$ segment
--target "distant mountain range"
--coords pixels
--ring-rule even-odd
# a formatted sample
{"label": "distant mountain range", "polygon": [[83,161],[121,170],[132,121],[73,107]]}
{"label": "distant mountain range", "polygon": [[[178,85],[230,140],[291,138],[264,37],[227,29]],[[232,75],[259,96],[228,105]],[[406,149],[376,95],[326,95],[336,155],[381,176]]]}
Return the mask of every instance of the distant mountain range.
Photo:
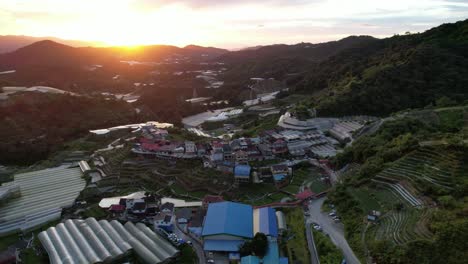
{"label": "distant mountain range", "polygon": [[98,43],[75,40],[66,40],[58,38],[52,37],[33,37],[29,36],[7,35],[2,35],[0,38],[0,53],[4,53],[11,52],[39,41],[46,40],[51,40],[63,44],[75,47],[84,47],[93,46]]}
{"label": "distant mountain range", "polygon": [[[50,40],[42,40],[17,49],[11,52],[0,54],[0,69],[14,69],[32,66],[38,66],[45,67],[54,66],[73,67],[87,65],[100,64],[111,61],[128,60],[134,60],[148,62],[158,62],[170,58],[187,58],[195,60],[209,60],[228,52],[227,50],[210,47],[206,47],[191,45],[181,48],[175,46],[165,45],[160,45],[142,46],[135,50],[131,50],[119,47],[74,47]],[[0,46],[2,46],[2,41],[0,38]]]}
{"label": "distant mountain range", "polygon": [[[89,80],[91,77],[83,72],[92,65],[105,65],[106,78],[116,73],[122,60],[164,63],[171,59],[173,64],[160,66],[158,70],[184,71],[201,69],[199,62],[223,62],[228,70],[218,77],[225,82],[226,89],[215,96],[220,99],[239,100],[246,92],[246,85],[252,77],[274,78],[285,82],[292,92],[304,94],[307,99],[304,103],[309,107],[316,107],[321,115],[336,115],[359,114],[384,115],[407,108],[422,107],[432,104],[439,98],[445,96],[460,102],[468,99],[468,20],[442,25],[422,33],[404,35],[381,39],[377,39],[370,36],[351,36],[340,40],[317,44],[303,43],[292,45],[270,45],[235,51],[191,45],[182,48],[168,45],[142,46],[135,50],[116,47],[73,47],[48,40],[37,42],[8,53],[0,54],[0,71],[17,70],[16,74],[3,77],[6,84],[36,85],[40,82],[54,85],[66,90],[80,80]],[[99,82],[100,76],[92,76]]]}

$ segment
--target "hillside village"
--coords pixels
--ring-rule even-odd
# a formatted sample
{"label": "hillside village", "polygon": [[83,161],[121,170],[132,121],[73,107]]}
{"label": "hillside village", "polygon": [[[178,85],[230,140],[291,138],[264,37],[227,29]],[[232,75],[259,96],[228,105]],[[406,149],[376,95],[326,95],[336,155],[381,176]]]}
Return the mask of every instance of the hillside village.
{"label": "hillside village", "polygon": [[[288,263],[296,258],[281,250],[287,243],[288,224],[286,214],[281,208],[294,208],[308,203],[309,199],[322,195],[336,180],[327,159],[336,155],[344,145],[354,141],[353,136],[373,125],[377,119],[357,117],[353,118],[310,121],[305,125],[289,117],[286,129],[281,116],[277,127],[260,132],[256,137],[222,138],[202,137],[187,129],[184,135],[194,139],[188,141],[170,124],[151,122],[91,131],[90,138],[113,142],[106,147],[89,154],[78,152],[69,155],[47,182],[69,174],[70,180],[79,181],[81,175],[86,178],[86,185],[73,185],[75,192],[66,191],[61,195],[43,195],[61,186],[47,185],[25,197],[26,186],[37,186],[34,179],[42,174],[49,173],[50,169],[15,175],[13,182],[2,185],[2,198],[11,209],[21,199],[41,201],[42,207],[34,210],[18,207],[8,223],[2,223],[1,233],[5,235],[28,230],[59,219],[72,219],[37,234],[40,242],[54,263],[67,256],[86,259],[92,262],[123,258],[128,250],[133,249],[138,257],[147,263],[164,263],[179,259],[182,252],[176,249],[188,244],[193,247],[199,259],[217,263],[253,263],[259,260],[258,256],[238,252],[246,240],[255,238],[257,233],[265,234],[268,242],[268,249],[263,259],[271,263]],[[177,176],[188,164],[192,164],[190,175],[197,170],[200,175],[191,182],[184,177]],[[131,236],[138,237],[145,233],[147,243],[133,244],[124,241]],[[318,174],[313,181],[306,180],[309,168],[316,166]],[[145,253],[153,247],[163,247],[166,251],[153,255]],[[265,193],[246,193],[243,188],[263,188]],[[143,185],[150,178],[159,178],[160,182],[155,186]],[[139,171],[126,172],[125,166],[140,167]],[[56,199],[69,201],[57,208]],[[78,248],[69,248],[70,239],[74,240]],[[98,249],[88,253],[86,247],[96,247],[99,242]],[[308,254],[296,257],[307,262]],[[307,248],[306,239],[297,242]],[[108,196],[115,193],[125,194],[120,196]],[[37,255],[40,247],[33,247]],[[147,229],[142,224],[150,225],[151,229]],[[144,173],[141,166],[147,166]],[[101,236],[102,229],[107,234]],[[68,186],[68,182],[59,182]]]}
{"label": "hillside village", "polygon": [[[462,263],[466,256],[468,172],[468,109],[464,83],[466,64],[466,20],[422,33],[378,39],[367,36],[354,36],[339,41],[316,44],[276,45],[232,52],[216,48],[198,47],[148,46],[135,51],[102,48],[102,53],[89,63],[95,48],[79,49],[45,41],[0,56],[0,86],[0,113],[5,114],[0,133],[3,160],[0,166],[0,263],[148,263],[182,264],[203,263],[235,264],[406,263]],[[49,80],[38,81],[40,74],[22,75],[30,69],[39,70],[34,63],[52,55],[61,57],[59,64],[45,65],[57,70]],[[444,68],[443,78],[430,71],[433,67]],[[65,67],[72,59],[77,61],[79,69]],[[71,80],[75,74],[88,81]],[[21,58],[35,62],[23,66]],[[300,58],[304,53],[311,57],[304,61]],[[268,59],[282,57],[277,62]]]}
{"label": "hillside village", "polygon": [[[217,137],[203,127],[207,120],[195,127],[179,128],[167,123],[150,122],[90,131],[86,140],[111,143],[92,152],[74,151],[58,160],[60,167],[16,173],[11,181],[1,185],[0,235],[17,239],[18,233],[29,233],[32,237],[20,237],[17,245],[2,253],[7,259],[42,258],[60,264],[66,257],[90,263],[129,260],[135,258],[144,263],[177,263],[187,257],[202,263],[316,263],[319,252],[315,243],[324,243],[321,232],[332,235],[334,240],[345,239],[343,233],[331,233],[340,228],[342,219],[331,202],[336,200],[333,195],[325,204],[322,197],[336,185],[340,186],[350,175],[361,168],[355,162],[339,169],[332,161],[338,154],[341,159],[351,145],[362,137],[374,135],[387,120],[366,116],[298,119],[294,111],[289,110],[278,117],[276,125],[260,131],[253,137],[242,136],[238,129],[233,136],[221,135]],[[434,236],[423,223],[431,207],[431,199],[418,196],[411,183],[404,181],[411,175],[418,175],[414,162],[437,164],[440,157],[431,150],[424,149],[412,154],[376,175],[369,187],[379,191],[371,198],[356,197],[362,202],[376,201],[364,206],[368,211],[365,222],[369,224],[366,236],[370,240],[392,237],[396,244],[408,242],[416,238],[430,238]],[[426,181],[448,190],[453,190],[454,184],[448,181],[450,176],[439,172],[443,168],[437,165],[430,165],[432,176],[417,176]],[[335,257],[358,263],[357,259],[347,243],[334,253]],[[265,250],[260,253],[252,248],[251,241],[264,241]],[[414,230],[408,229],[404,235],[394,225],[403,226],[407,227],[411,222],[419,226]],[[395,205],[389,197],[401,202],[404,211],[395,212],[390,208]],[[394,119],[418,114],[413,112]],[[236,118],[241,118],[248,113],[241,112]],[[296,247],[307,249],[297,253]],[[347,213],[339,204],[338,210]],[[222,122],[232,122],[230,117]]]}

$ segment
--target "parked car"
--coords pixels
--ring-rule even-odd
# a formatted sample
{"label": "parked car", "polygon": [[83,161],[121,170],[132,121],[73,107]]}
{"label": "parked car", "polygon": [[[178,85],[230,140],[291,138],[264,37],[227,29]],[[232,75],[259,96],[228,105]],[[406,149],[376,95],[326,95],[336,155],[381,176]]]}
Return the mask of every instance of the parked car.
{"label": "parked car", "polygon": [[322,228],[319,224],[313,223],[313,228],[318,231],[321,231],[322,229]]}
{"label": "parked car", "polygon": [[330,217],[334,217],[337,215],[333,212],[332,212],[330,213],[329,214]]}

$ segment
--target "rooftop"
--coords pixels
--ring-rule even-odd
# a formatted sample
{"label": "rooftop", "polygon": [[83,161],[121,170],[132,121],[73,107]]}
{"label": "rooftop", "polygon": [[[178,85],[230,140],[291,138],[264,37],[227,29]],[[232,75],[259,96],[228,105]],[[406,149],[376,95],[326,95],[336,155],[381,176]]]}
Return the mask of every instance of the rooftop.
{"label": "rooftop", "polygon": [[234,170],[234,173],[236,177],[250,177],[250,175],[251,167],[248,165],[237,165]]}
{"label": "rooftop", "polygon": [[178,250],[167,241],[143,224],[139,223],[135,225],[129,221],[124,225],[115,220],[109,222],[106,220],[97,221],[93,218],[89,218],[85,220],[66,220],[66,221],[39,233],[38,238],[47,252],[51,263],[94,263],[109,262],[122,257],[132,250],[139,256],[143,263],[166,263],[171,258],[177,254]]}
{"label": "rooftop", "polygon": [[25,173],[15,175],[13,184],[19,186],[20,196],[17,198],[12,198],[0,206],[0,235],[31,228],[49,221],[60,218],[62,209],[73,205],[80,192],[85,187],[86,183],[82,176],[81,168],[69,168],[64,166],[60,167]]}
{"label": "rooftop", "polygon": [[231,202],[220,202],[218,203],[213,203],[209,205],[203,228],[202,236],[206,236],[223,234],[246,238],[253,238],[253,225],[252,221],[253,213],[252,207],[249,205]]}
{"label": "rooftop", "polygon": [[231,252],[235,252],[239,251],[239,247],[244,243],[244,240],[220,240],[208,239],[204,241],[204,250],[207,251],[214,251]]}
{"label": "rooftop", "polygon": [[262,208],[254,209],[253,214],[253,222],[254,234],[258,233],[262,233],[268,236],[277,237],[278,235],[278,231],[276,214],[274,209],[270,207],[266,207]]}

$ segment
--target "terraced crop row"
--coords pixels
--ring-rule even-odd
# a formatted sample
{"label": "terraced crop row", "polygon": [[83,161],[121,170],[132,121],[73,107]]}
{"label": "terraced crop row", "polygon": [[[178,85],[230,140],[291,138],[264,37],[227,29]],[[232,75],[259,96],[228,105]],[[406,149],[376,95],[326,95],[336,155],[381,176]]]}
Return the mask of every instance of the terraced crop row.
{"label": "terraced crop row", "polygon": [[426,221],[429,215],[428,210],[421,210],[407,209],[409,210],[395,211],[391,211],[381,218],[377,225],[372,232],[368,232],[375,237],[373,239],[381,240],[385,239],[390,240],[397,244],[401,244],[420,239],[428,239],[432,237],[432,235],[426,227]]}
{"label": "terraced crop row", "polygon": [[454,172],[460,167],[460,159],[452,153],[444,153],[438,152],[429,148],[420,148],[422,149],[409,154],[395,163],[393,166],[384,170],[376,176],[379,178],[387,178],[397,180],[395,181],[405,180],[410,183],[416,188],[421,190],[425,184],[448,190],[452,190],[455,186]]}
{"label": "terraced crop row", "polygon": [[383,188],[387,189],[393,193],[402,197],[405,202],[411,206],[418,208],[422,208],[424,203],[417,198],[404,187],[401,185],[402,184],[389,182],[386,177],[379,176],[372,180],[374,182],[381,186]]}

